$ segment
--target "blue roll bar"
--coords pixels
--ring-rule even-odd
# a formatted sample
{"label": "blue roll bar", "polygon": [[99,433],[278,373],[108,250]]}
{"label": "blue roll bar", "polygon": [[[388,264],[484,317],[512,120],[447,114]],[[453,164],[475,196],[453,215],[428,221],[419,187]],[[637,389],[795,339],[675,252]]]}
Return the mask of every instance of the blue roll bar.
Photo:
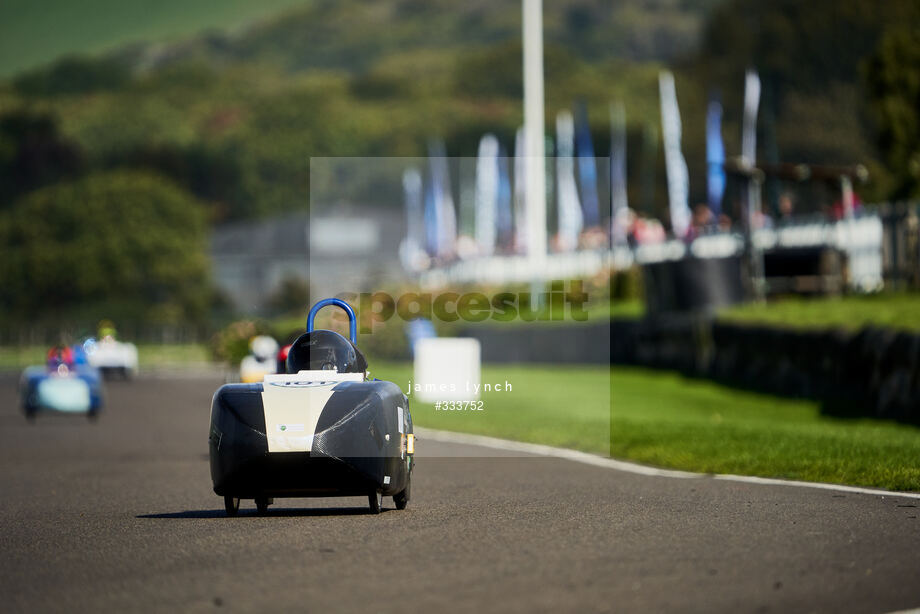
{"label": "blue roll bar", "polygon": [[353,344],[357,345],[357,325],[356,316],[350,305],[344,300],[337,298],[329,298],[318,301],[311,309],[308,314],[306,326],[306,331],[311,333],[314,329],[314,319],[318,311],[324,307],[331,305],[337,306],[344,310],[348,316],[349,320],[349,329],[350,339]]}

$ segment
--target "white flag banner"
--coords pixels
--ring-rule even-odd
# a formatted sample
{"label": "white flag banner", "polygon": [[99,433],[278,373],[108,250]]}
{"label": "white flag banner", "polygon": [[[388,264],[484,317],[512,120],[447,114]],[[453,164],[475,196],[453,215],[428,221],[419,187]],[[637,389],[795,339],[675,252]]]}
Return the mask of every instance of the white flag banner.
{"label": "white flag banner", "polygon": [[560,251],[572,251],[577,248],[579,239],[583,226],[583,217],[574,172],[574,122],[572,114],[566,110],[558,112],[556,120],[557,144],[557,156],[556,160],[557,174],[558,232],[558,243]]}
{"label": "white flag banner", "polygon": [[428,257],[424,250],[425,236],[422,196],[422,178],[418,169],[413,167],[405,170],[403,176],[407,225],[407,235],[400,245],[399,253],[403,266],[409,270],[419,270],[426,267],[428,263]]}
{"label": "white flag banner", "polygon": [[492,134],[485,134],[480,141],[477,160],[475,200],[476,204],[475,227],[475,238],[482,255],[490,255],[494,254],[496,239],[496,226],[497,204],[499,185],[498,162],[499,144],[497,138]]}
{"label": "white flag banner", "polygon": [[622,103],[610,104],[611,134],[610,165],[611,215],[611,238],[614,245],[626,243],[628,226],[628,206],[626,172],[626,122],[625,109]]}
{"label": "white flag banner", "polygon": [[444,144],[440,141],[432,141],[429,146],[429,156],[438,221],[437,252],[439,256],[448,257],[455,253],[457,232],[456,227],[456,210],[453,201],[448,164]]}
{"label": "white flag banner", "polygon": [[761,87],[760,79],[757,72],[753,70],[747,70],[745,77],[744,109],[742,139],[742,155],[745,161],[752,166],[756,164],[756,129]]}
{"label": "white flag banner", "polygon": [[660,100],[662,121],[664,148],[667,178],[672,232],[679,237],[684,237],[689,229],[691,216],[688,202],[689,194],[689,181],[687,165],[681,151],[681,123],[673,74],[668,71],[662,71],[659,75]]}
{"label": "white flag banner", "polygon": [[407,222],[407,240],[414,246],[420,248],[424,242],[424,235],[422,201],[422,180],[420,172],[416,167],[405,169],[403,176]]}

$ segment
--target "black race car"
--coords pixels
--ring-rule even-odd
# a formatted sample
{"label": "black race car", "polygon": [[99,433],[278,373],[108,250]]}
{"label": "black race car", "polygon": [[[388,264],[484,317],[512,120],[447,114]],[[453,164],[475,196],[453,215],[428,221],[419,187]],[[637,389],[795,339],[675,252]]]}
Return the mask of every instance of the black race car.
{"label": "black race car", "polygon": [[[238,514],[240,499],[254,499],[259,513],[264,513],[276,497],[367,496],[372,514],[380,511],[383,496],[392,496],[397,509],[404,509],[409,501],[415,437],[407,398],[395,383],[367,379],[367,361],[356,345],[357,333],[355,314],[345,301],[327,298],[313,306],[308,315],[307,331],[292,344],[286,360],[286,373],[266,375],[261,383],[227,384],[218,389],[212,400],[209,442],[211,474],[215,493],[223,497],[228,515]],[[333,331],[312,329],[317,311],[330,304],[344,308],[350,319],[350,340]]]}

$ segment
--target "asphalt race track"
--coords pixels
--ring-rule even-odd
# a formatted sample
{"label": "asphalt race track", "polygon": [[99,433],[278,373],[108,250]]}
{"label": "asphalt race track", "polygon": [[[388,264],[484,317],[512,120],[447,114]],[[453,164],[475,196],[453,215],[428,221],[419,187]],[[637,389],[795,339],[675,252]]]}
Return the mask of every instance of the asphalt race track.
{"label": "asphalt race track", "polygon": [[504,455],[493,450],[421,440],[409,509],[399,512],[389,498],[380,516],[367,515],[364,498],[278,500],[266,517],[256,516],[253,502],[244,500],[240,518],[225,518],[223,503],[211,490],[206,444],[209,400],[219,381],[212,379],[141,379],[107,384],[107,409],[95,424],[81,417],[42,416],[29,425],[18,408],[15,377],[0,377],[0,606],[1,611],[295,611],[299,612],[610,611],[890,611],[920,606],[920,523],[916,499],[715,481],[640,476],[560,459]]}

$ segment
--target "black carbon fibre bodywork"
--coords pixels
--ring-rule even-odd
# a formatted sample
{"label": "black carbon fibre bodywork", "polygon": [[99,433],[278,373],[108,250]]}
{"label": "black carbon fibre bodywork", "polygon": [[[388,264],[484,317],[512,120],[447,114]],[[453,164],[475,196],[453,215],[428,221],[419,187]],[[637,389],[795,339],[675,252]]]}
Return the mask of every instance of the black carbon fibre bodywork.
{"label": "black carbon fibre bodywork", "polygon": [[[214,489],[218,495],[242,498],[333,496],[366,495],[375,491],[389,497],[406,489],[413,463],[412,455],[406,451],[406,436],[413,431],[407,398],[395,384],[377,380],[365,382],[340,382],[333,387],[333,393],[319,415],[310,452],[269,452],[262,396],[263,384],[227,384],[218,389],[212,400],[209,440],[210,466]],[[403,408],[403,428],[398,424],[399,407]]]}

